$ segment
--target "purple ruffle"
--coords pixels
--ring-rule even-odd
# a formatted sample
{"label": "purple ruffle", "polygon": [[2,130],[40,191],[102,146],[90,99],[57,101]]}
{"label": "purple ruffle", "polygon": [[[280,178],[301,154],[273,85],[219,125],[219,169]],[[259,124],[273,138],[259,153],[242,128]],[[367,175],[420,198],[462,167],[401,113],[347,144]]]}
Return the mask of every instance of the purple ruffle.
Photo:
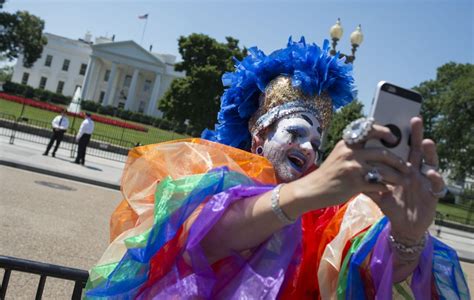
{"label": "purple ruffle", "polygon": [[[241,199],[261,194],[269,191],[273,187],[255,186],[237,186],[214,196],[208,201],[191,227],[185,247],[186,250],[175,263],[172,269],[167,275],[141,294],[138,299],[161,299],[176,298],[176,295],[180,295],[180,299],[187,299],[200,297],[205,298],[230,299],[275,299],[278,294],[288,272],[294,263],[294,256],[301,240],[301,221],[282,229],[252,252],[249,258],[245,258],[237,253],[226,259],[225,266],[214,271],[204,255],[200,242],[220,219],[231,204]],[[192,271],[183,275],[183,268],[179,263],[185,261],[185,255],[191,259],[186,260]]]}
{"label": "purple ruffle", "polygon": [[[381,233],[378,238],[373,251],[370,263],[370,268],[375,287],[376,299],[391,299],[392,293],[393,271],[393,254],[388,240],[388,236],[390,233],[390,225],[387,225]],[[424,249],[420,257],[419,263],[413,273],[411,284],[411,288],[416,299],[431,299],[431,285],[433,250],[433,242],[431,236],[429,236]]]}

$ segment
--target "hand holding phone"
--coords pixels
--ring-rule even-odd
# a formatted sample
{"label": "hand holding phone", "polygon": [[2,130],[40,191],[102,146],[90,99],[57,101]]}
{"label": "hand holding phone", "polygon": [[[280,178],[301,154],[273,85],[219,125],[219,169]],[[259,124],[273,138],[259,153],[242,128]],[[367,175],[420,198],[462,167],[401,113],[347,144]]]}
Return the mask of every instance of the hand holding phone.
{"label": "hand holding phone", "polygon": [[410,119],[420,114],[422,100],[422,96],[418,93],[412,90],[406,89],[384,81],[378,83],[369,117],[374,118],[376,124],[388,127],[390,130],[398,139],[396,143],[389,143],[383,140],[369,140],[366,144],[365,148],[386,148],[401,158],[407,161],[410,150]]}

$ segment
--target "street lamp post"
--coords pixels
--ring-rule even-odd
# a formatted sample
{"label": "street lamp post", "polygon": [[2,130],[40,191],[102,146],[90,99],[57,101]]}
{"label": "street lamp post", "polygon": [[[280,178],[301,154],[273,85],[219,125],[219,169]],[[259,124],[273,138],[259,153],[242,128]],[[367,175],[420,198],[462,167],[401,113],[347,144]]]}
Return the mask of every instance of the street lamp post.
{"label": "street lamp post", "polygon": [[[340,52],[340,57],[346,57],[346,63],[352,63],[355,59],[355,53],[363,40],[363,35],[361,29],[361,25],[359,24],[354,32],[351,33],[350,38],[351,43],[352,47],[351,51],[352,53],[351,55],[347,55]],[[338,18],[337,23],[330,28],[330,34],[332,41],[332,48],[330,53],[333,55],[337,54],[336,47],[338,42],[341,38],[343,34],[343,29],[341,25],[340,18]]]}

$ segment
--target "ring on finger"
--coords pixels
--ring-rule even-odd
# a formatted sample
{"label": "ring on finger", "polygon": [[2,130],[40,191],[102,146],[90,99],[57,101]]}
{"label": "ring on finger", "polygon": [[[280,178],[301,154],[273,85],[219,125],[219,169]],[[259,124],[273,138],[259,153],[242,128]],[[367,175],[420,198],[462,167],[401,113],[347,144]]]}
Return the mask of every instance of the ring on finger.
{"label": "ring on finger", "polygon": [[441,191],[437,192],[435,192],[430,189],[431,194],[436,198],[444,198],[446,195],[448,191],[448,188],[445,186]]}
{"label": "ring on finger", "polygon": [[375,168],[373,168],[369,171],[368,171],[364,178],[368,183],[379,183],[383,181],[383,178],[379,171]]}
{"label": "ring on finger", "polygon": [[366,138],[372,129],[373,128],[374,120],[373,118],[360,118],[354,121],[353,121],[348,125],[345,128],[343,132],[343,140],[347,145],[351,145],[365,141]]}
{"label": "ring on finger", "polygon": [[429,165],[431,164],[422,163],[421,165],[420,172],[424,175],[426,176],[429,171],[431,170],[438,171],[438,167],[437,166]]}

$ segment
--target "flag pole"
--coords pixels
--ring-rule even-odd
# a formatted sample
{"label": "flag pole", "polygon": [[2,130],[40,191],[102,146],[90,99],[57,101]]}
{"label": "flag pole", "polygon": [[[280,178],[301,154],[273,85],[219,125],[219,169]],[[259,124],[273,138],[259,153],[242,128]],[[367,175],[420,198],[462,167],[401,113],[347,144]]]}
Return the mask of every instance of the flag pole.
{"label": "flag pole", "polygon": [[142,34],[140,45],[143,46],[142,44],[143,42],[144,35],[146,30],[148,18],[148,13],[145,19],[145,22]]}

